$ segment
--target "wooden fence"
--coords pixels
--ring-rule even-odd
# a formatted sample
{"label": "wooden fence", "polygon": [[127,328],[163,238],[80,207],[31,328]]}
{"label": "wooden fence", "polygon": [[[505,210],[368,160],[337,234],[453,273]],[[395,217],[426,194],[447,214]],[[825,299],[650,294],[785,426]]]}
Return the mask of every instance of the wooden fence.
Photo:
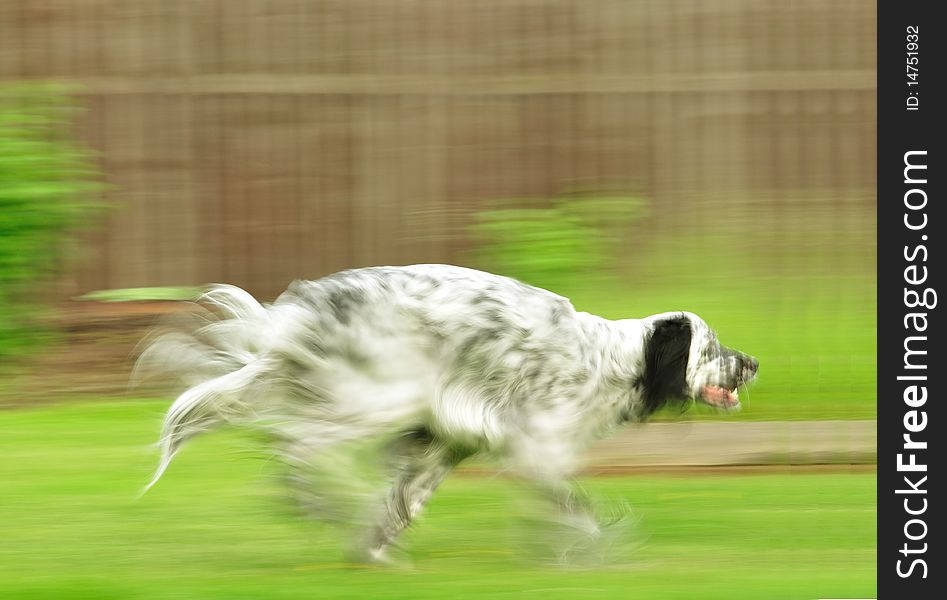
{"label": "wooden fence", "polygon": [[875,3],[867,0],[653,0],[0,0],[0,82],[50,78],[74,84],[86,112],[80,125],[82,140],[98,151],[115,206],[103,228],[92,233],[66,284],[68,294],[106,288],[232,282],[264,295],[276,294],[292,277],[320,275],[351,266],[463,260],[468,243],[462,232],[472,210],[487,199],[549,197],[575,187],[621,186],[650,196],[656,213],[652,234],[718,213],[723,203],[761,199],[771,223],[795,199],[856,197],[838,210],[843,230],[847,211],[872,211],[875,170]]}

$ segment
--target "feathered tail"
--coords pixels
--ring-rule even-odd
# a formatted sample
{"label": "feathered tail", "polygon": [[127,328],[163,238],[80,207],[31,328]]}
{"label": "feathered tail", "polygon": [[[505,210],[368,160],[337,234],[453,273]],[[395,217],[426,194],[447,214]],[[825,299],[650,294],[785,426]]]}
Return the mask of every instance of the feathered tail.
{"label": "feathered tail", "polygon": [[181,446],[192,437],[222,424],[244,421],[255,412],[248,402],[249,390],[256,387],[271,369],[273,361],[268,355],[274,337],[273,315],[247,292],[232,286],[221,285],[212,288],[199,301],[215,310],[204,315],[207,323],[192,333],[166,333],[155,338],[141,355],[136,365],[134,379],[140,380],[142,374],[159,372],[179,378],[188,388],[177,399],[166,414],[160,440],[161,458],[157,471],[145,491],[151,488],[160,478]]}

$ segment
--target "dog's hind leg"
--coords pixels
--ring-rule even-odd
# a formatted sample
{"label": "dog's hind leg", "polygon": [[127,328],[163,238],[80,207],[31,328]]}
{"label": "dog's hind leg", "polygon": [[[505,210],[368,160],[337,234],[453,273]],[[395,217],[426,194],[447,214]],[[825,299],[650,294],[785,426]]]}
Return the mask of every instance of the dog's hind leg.
{"label": "dog's hind leg", "polygon": [[421,511],[434,492],[456,465],[475,452],[470,450],[449,446],[439,441],[423,428],[402,436],[391,446],[394,472],[393,481],[380,512],[368,535],[353,552],[352,558],[358,561],[387,562],[386,551],[403,531]]}
{"label": "dog's hind leg", "polygon": [[362,430],[321,421],[308,423],[294,427],[284,427],[276,432],[276,453],[284,467],[284,477],[293,503],[306,517],[343,526],[350,526],[357,518],[359,505],[371,497],[371,486],[366,482],[367,474],[361,470],[353,443],[357,444],[363,434]]}

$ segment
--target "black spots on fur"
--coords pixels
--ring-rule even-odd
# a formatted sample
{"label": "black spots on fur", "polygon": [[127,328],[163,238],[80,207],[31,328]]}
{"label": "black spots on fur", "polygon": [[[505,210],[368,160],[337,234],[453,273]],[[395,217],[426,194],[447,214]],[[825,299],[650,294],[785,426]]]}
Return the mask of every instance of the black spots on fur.
{"label": "black spots on fur", "polygon": [[477,315],[482,322],[484,328],[505,332],[510,332],[513,327],[507,316],[507,310],[502,307],[492,307],[483,310]]}
{"label": "black spots on fur", "polygon": [[422,310],[417,312],[416,317],[418,325],[421,329],[432,337],[438,342],[444,341],[448,336],[448,332],[449,328],[447,324],[440,320],[433,318],[430,314]]}
{"label": "black spots on fur", "polygon": [[566,381],[569,386],[580,386],[587,383],[591,375],[587,369],[579,369],[569,374]]}
{"label": "black spots on fur", "polygon": [[425,274],[423,275],[417,275],[416,278],[424,282],[432,290],[438,289],[441,285],[442,281],[438,278],[430,275]]}
{"label": "black spots on fur", "polygon": [[389,453],[395,460],[408,463],[403,467],[408,472],[421,470],[432,462],[442,462],[453,465],[457,464],[477,452],[478,448],[464,445],[456,442],[449,443],[427,426],[419,425],[401,433],[394,441],[389,448]]}
{"label": "black spots on fur", "polygon": [[645,368],[641,378],[632,384],[639,386],[643,392],[644,415],[650,414],[669,402],[687,400],[688,388],[686,381],[686,372],[692,333],[690,320],[683,316],[659,320],[645,342]]}
{"label": "black spots on fur", "polygon": [[364,291],[356,287],[344,285],[333,286],[327,291],[325,299],[328,306],[332,312],[334,318],[340,323],[347,325],[351,322],[351,313],[366,301],[366,295]]}
{"label": "black spots on fur", "polygon": [[542,363],[535,359],[526,364],[522,370],[521,380],[528,385],[532,385],[543,378],[544,372]]}
{"label": "black spots on fur", "polygon": [[[703,362],[709,362],[717,358],[720,354],[720,346],[716,343],[705,343],[701,345],[701,358]],[[708,334],[708,338],[713,341],[713,337]]]}
{"label": "black spots on fur", "polygon": [[303,344],[307,351],[318,357],[325,357],[327,353],[325,346],[322,341],[322,336],[317,332],[320,330],[314,330],[304,338]]}
{"label": "black spots on fur", "polygon": [[296,280],[289,287],[280,297],[276,302],[285,301],[291,298],[293,303],[297,305],[301,305],[310,310],[316,311],[321,307],[318,301],[318,297],[312,293],[314,288],[311,282]]}
{"label": "black spots on fur", "polygon": [[368,372],[372,369],[373,365],[372,361],[356,346],[350,343],[339,344],[338,350],[336,354],[354,368],[362,372]]}
{"label": "black spots on fur", "polygon": [[388,293],[392,292],[394,288],[387,278],[380,278],[375,281],[377,285],[383,292]]}
{"label": "black spots on fur", "polygon": [[419,445],[426,446],[434,442],[435,437],[433,432],[428,428],[424,426],[421,426],[404,432],[402,435],[403,440],[413,445]]}
{"label": "black spots on fur", "polygon": [[472,365],[489,346],[492,343],[502,338],[505,334],[505,330],[498,327],[484,328],[476,329],[459,345],[459,356],[461,360],[466,361]]}
{"label": "black spots on fur", "polygon": [[550,314],[549,319],[551,324],[555,326],[559,325],[566,313],[566,311],[562,305],[564,303],[554,303],[550,308]]}
{"label": "black spots on fur", "polygon": [[482,346],[483,344],[494,342],[502,338],[506,333],[506,329],[500,326],[496,327],[491,327],[482,330],[478,336]]}
{"label": "black spots on fur", "polygon": [[288,373],[294,378],[302,376],[310,368],[297,358],[290,355],[283,356],[283,362]]}
{"label": "black spots on fur", "polygon": [[443,282],[439,278],[423,273],[401,273],[398,279],[398,287],[403,290],[410,297],[419,302],[425,302],[441,287]]}

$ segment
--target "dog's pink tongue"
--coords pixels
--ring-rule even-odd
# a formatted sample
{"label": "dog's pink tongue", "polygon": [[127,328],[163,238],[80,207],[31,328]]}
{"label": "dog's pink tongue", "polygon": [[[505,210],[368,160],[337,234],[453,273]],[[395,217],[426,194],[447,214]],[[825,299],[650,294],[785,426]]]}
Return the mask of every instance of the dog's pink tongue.
{"label": "dog's pink tongue", "polygon": [[704,401],[713,406],[720,408],[731,408],[737,405],[739,402],[738,396],[734,392],[718,386],[705,386],[702,390],[701,396]]}

